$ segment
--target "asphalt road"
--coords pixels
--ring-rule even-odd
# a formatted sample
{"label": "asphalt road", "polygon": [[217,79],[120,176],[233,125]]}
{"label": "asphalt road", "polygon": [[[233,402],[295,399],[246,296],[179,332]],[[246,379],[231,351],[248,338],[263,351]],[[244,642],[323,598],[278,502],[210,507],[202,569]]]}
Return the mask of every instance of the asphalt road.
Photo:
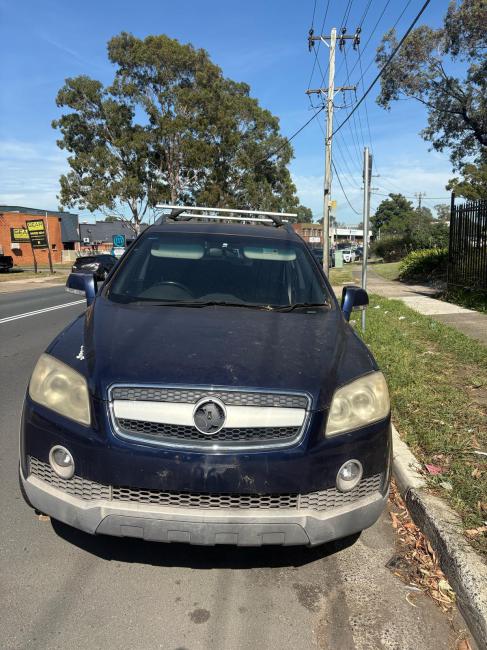
{"label": "asphalt road", "polygon": [[138,540],[92,537],[55,522],[42,520],[22,502],[17,479],[19,421],[23,395],[34,363],[49,341],[84,308],[82,303],[7,321],[3,319],[74,301],[77,297],[58,287],[0,295],[0,434],[3,442],[0,458],[0,497],[2,522],[0,528],[0,648],[13,649],[99,648],[120,650],[126,648],[181,650],[285,649],[374,650],[443,650],[456,647],[456,634],[446,618],[429,598],[411,591],[384,566],[394,554],[395,537],[387,513],[353,544],[330,544],[316,549],[292,548],[239,549],[230,547],[207,548],[149,543]]}

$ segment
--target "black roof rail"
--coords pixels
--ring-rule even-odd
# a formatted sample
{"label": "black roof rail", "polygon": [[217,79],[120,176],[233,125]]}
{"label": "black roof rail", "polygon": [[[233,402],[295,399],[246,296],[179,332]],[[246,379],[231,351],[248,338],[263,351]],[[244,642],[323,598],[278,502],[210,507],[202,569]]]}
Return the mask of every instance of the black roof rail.
{"label": "black roof rail", "polygon": [[260,223],[264,225],[272,224],[277,227],[291,225],[282,217],[297,217],[296,213],[283,213],[255,210],[220,208],[215,208],[199,206],[183,206],[168,204],[159,204],[155,208],[170,210],[170,214],[164,214],[159,217],[155,223],[159,225],[163,223],[168,219],[175,220],[189,220],[193,218],[201,218],[219,220]]}

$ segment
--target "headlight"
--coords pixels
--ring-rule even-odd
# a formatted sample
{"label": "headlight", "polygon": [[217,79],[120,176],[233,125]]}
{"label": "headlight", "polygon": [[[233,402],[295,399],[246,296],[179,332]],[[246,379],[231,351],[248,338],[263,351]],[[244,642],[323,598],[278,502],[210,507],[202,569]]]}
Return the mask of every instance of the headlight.
{"label": "headlight", "polygon": [[358,379],[344,386],[336,391],[333,397],[326,427],[326,436],[331,436],[358,428],[382,419],[388,415],[390,407],[389,395],[385,379],[381,372],[375,372]]}
{"label": "headlight", "polygon": [[67,365],[47,354],[42,354],[37,363],[32,375],[29,386],[29,394],[32,400],[66,417],[86,425],[90,425],[90,407],[87,383],[84,377]]}

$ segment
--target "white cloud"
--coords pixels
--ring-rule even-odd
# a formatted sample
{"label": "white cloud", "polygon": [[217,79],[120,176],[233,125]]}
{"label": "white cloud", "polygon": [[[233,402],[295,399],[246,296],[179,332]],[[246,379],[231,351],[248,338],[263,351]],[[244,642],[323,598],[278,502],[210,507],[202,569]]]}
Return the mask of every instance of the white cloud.
{"label": "white cloud", "polygon": [[[451,166],[446,156],[433,152],[425,158],[409,158],[405,155],[399,156],[387,165],[383,163],[379,170],[375,170],[371,187],[376,188],[371,198],[371,213],[389,193],[401,193],[409,197],[416,205],[415,193],[421,192],[424,196],[422,204],[433,209],[436,204],[449,202],[449,196],[444,186],[452,175]],[[359,215],[352,210],[344,196],[335,174],[332,187],[332,199],[337,200],[336,219],[351,224],[362,221],[363,192],[361,188],[362,180],[358,175],[352,176],[339,168],[340,179],[350,203]],[[301,202],[312,209],[315,220],[322,217],[323,211],[323,175],[294,173],[293,178]],[[340,159],[335,163],[339,165]]]}
{"label": "white cloud", "polygon": [[59,176],[68,169],[64,154],[51,143],[37,143],[14,140],[0,141],[0,176],[2,180],[0,187],[0,202],[4,204],[17,205],[36,208],[57,209],[58,203],[56,196],[59,191]]}

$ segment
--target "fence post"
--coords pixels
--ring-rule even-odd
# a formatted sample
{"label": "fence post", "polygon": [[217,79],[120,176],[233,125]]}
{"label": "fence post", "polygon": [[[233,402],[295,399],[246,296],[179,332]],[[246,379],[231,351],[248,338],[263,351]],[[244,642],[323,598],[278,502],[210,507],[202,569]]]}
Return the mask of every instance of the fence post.
{"label": "fence post", "polygon": [[453,231],[455,227],[454,223],[455,219],[455,194],[453,191],[451,194],[450,214],[449,237],[448,255],[447,270],[447,290],[449,290],[451,270],[451,268],[453,257],[453,249],[452,251],[453,243]]}

